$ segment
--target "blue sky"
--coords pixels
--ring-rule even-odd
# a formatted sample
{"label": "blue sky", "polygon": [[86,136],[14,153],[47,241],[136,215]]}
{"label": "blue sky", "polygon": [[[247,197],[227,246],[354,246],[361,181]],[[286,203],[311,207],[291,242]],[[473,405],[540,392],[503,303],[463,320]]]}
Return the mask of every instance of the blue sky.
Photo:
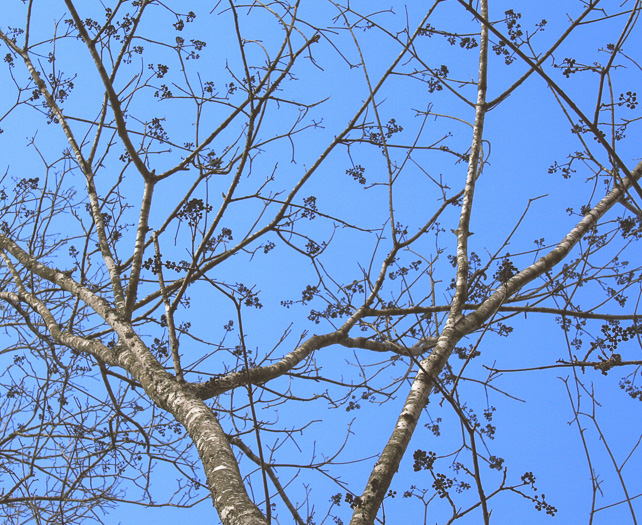
{"label": "blue sky", "polygon": [[[514,494],[491,499],[492,523],[588,523],[591,496],[590,473],[571,405],[577,390],[570,368],[500,373],[484,388],[491,367],[506,370],[546,366],[570,357],[565,335],[551,316],[531,314],[510,319],[511,337],[485,334],[480,344],[481,356],[472,361],[458,390],[461,403],[479,415],[494,406],[495,440],[487,440],[488,453],[505,459],[509,483],[517,484],[522,473],[534,472],[538,489],[559,512],[553,519]],[[238,254],[214,272],[212,279],[256,287],[264,308],[243,310],[247,344],[258,356],[274,358],[293,350],[302,335],[330,331],[331,325],[309,321],[310,308],[324,309],[322,297],[303,307],[283,308],[281,300],[298,300],[308,284],[358,281],[370,265],[375,276],[390,245],[385,160],[378,146],[356,142],[336,148],[298,195],[296,203],[315,195],[318,210],[335,218],[300,222],[304,234],[329,244],[317,267],[272,234],[273,253]],[[479,178],[471,224],[470,249],[486,261],[495,252],[517,254],[512,260],[520,269],[537,259],[535,240],[551,247],[577,222],[580,207],[603,196],[603,186],[591,179],[590,165],[579,166],[570,181],[549,172],[549,167],[582,148],[544,80],[534,75],[486,117],[484,148],[488,162]],[[242,194],[251,195],[273,174],[272,197],[291,188],[343,128],[368,95],[363,67],[357,67],[358,51],[329,1],[303,4],[300,18],[329,30],[283,86],[283,95],[309,104],[327,99],[306,113],[293,140],[267,141],[289,130],[300,109],[284,103],[269,107],[261,137],[266,141],[242,181]],[[278,446],[273,459],[276,464],[317,461],[345,446],[334,471],[357,495],[363,488],[376,457],[389,437],[410,384],[400,380],[411,365],[406,359],[330,346],[314,355],[318,368],[335,381],[359,382],[362,374],[378,375],[372,383],[390,394],[386,403],[379,394],[350,412],[321,398],[311,401],[261,405],[260,415],[280,429],[307,428],[294,439],[264,431],[265,441]],[[417,63],[405,61],[376,98],[382,123],[393,120],[404,129],[392,136],[390,144],[444,145],[461,152],[468,150],[474,110],[446,90],[431,91],[412,75]],[[385,501],[386,523],[422,522],[425,508],[414,498],[401,498],[411,485],[430,488],[429,472],[413,472],[412,450],[436,451],[439,471],[465,480],[451,468],[463,431],[450,406],[433,395],[391,487],[398,495]],[[442,180],[452,194],[464,185],[466,165],[443,151],[416,149],[408,160],[405,148],[391,148],[391,159],[404,166],[395,182],[393,200],[397,220],[414,233],[440,206],[441,190],[432,180]],[[229,11],[221,4],[195,2],[196,20],[180,35],[208,42],[199,59],[184,64],[190,83],[213,81],[222,99],[241,66]],[[44,165],[28,142],[32,137],[56,176],[65,168],[58,160],[65,141],[59,129],[23,105],[2,120],[2,167],[9,179],[42,174]],[[619,389],[618,379],[634,370],[613,370],[606,376],[589,369],[575,373],[601,404],[591,407],[588,392],[582,392],[582,410],[594,414],[619,465],[631,453],[642,433],[638,404]],[[459,210],[454,206],[439,219],[442,231],[427,233],[399,263],[436,260],[434,296],[426,273],[417,283],[413,297],[448,305],[453,270],[446,257],[453,254]],[[129,104],[133,129],[144,130],[144,123],[158,116],[175,144],[197,140],[194,105],[188,100],[161,100],[143,89]],[[60,40],[57,66],[76,77],[76,87],[63,107],[74,117],[94,120],[101,104],[99,80],[79,41]],[[497,2],[491,3],[491,19],[500,20],[508,8],[523,13],[519,23],[529,32],[545,17],[549,24],[531,42],[539,54],[549,48],[580,10],[583,2]],[[206,287],[190,292],[191,307],[179,314],[195,336],[232,346],[239,333],[225,334],[223,327],[235,314],[230,304]],[[627,15],[580,27],[554,54],[556,64],[568,56],[587,64],[609,60],[600,49],[617,40]],[[431,68],[447,65],[452,79],[475,81],[477,54],[449,44],[440,34],[418,40],[417,51]],[[124,504],[103,518],[104,523],[170,523],[213,518],[210,500],[190,509],[153,509]],[[273,19],[257,8],[239,16],[249,58],[257,64],[273,55],[282,35]],[[282,467],[276,469],[292,482],[288,489],[292,501],[301,502],[310,488],[315,521],[320,524],[333,494],[344,491],[325,476]],[[596,508],[622,501],[622,492],[608,454],[590,418],[581,417],[593,467],[601,482]],[[355,30],[371,82],[375,83],[399,53],[400,45],[376,28]],[[356,12],[381,12],[372,18],[395,35],[418,23],[428,5],[358,1],[349,3]],[[147,49],[118,77],[117,88],[131,94],[130,78],[162,62],[171,68],[167,79],[153,79],[150,84],[184,85],[178,60],[164,47],[141,41]],[[547,60],[546,71],[591,115],[596,101],[596,74],[581,71],[567,78]],[[158,229],[196,175],[189,171],[159,184],[149,226]],[[457,32],[478,31],[470,16],[455,1],[442,3],[429,22],[433,27]],[[519,60],[509,66],[491,53],[488,99],[493,99],[526,70]],[[51,34],[55,22],[68,17],[63,2],[34,3],[34,41]],[[252,227],[261,205],[249,198],[235,203],[227,222],[237,242]],[[238,92],[204,110],[199,123],[199,138],[207,135],[243,96]],[[170,42],[172,16],[157,8],[141,24],[140,35]],[[163,255],[186,259],[189,229],[184,224],[161,237]],[[641,68],[627,60],[611,77],[615,97],[639,84]],[[639,127],[634,123],[616,147],[630,169],[639,161]],[[158,146],[149,163],[159,174],[185,156],[181,148]],[[119,189],[135,210],[123,212],[132,223],[143,184],[129,169]],[[622,472],[631,496],[641,494],[639,451],[633,452]],[[107,155],[97,180],[101,192],[112,186],[121,167],[115,150]],[[594,524],[633,522],[624,504],[596,513]],[[229,181],[221,175],[195,194],[216,206]],[[640,249],[617,239],[606,249],[608,260],[618,251],[634,265]],[[212,146],[218,155],[243,133],[242,124],[232,124]],[[25,13],[22,2],[10,2],[0,27],[18,26]],[[429,507],[428,523],[446,523],[451,509],[438,497]],[[603,301],[604,292],[593,284],[577,291],[578,300],[591,307]],[[183,338],[184,363],[198,362],[209,348]],[[217,373],[230,362],[227,354],[218,353],[198,365],[200,372]],[[320,395],[327,388],[311,381],[294,381],[293,392],[300,396]],[[176,476],[173,470],[159,464],[152,483],[169,491]],[[483,466],[482,473],[487,494],[501,482],[501,473]],[[637,298],[633,292],[625,308],[607,304],[601,313],[634,313]],[[626,359],[638,359],[640,341],[632,339],[618,349]],[[367,190],[345,173],[354,165],[364,166]],[[78,4],[82,16],[99,16],[99,3]],[[291,378],[279,378],[267,386],[281,393],[289,388]],[[399,290],[400,281],[391,281],[382,295],[390,301]],[[347,523],[351,513],[345,502],[331,511]],[[451,85],[473,100],[476,88],[452,81]],[[78,232],[78,225],[67,218],[51,227]],[[603,1],[604,15],[620,12],[619,2]],[[422,426],[442,417],[440,437]],[[150,341],[160,333],[157,326],[140,328]],[[457,523],[481,523],[480,513],[471,513]],[[456,497],[461,506],[474,500],[474,490]],[[70,262],[65,248],[55,257],[61,268]],[[290,523],[286,509],[277,501],[280,523]],[[508,245],[503,245],[531,202],[530,208]],[[13,93],[0,105],[0,116],[13,105]],[[12,71],[21,82],[27,75],[19,62]],[[590,137],[591,150],[605,163],[605,155]],[[66,179],[81,192],[80,178],[72,173]],[[476,344],[480,334],[472,334],[458,346]],[[635,58],[635,34],[624,47]],[[0,82],[10,92],[12,84],[4,69]],[[599,335],[602,321],[589,321],[592,332]],[[75,120],[74,129],[81,137],[86,125]],[[639,117],[639,107],[624,114],[625,119]],[[217,403],[227,407],[234,400],[224,395]],[[384,228],[381,237],[361,230]],[[169,3],[175,10],[190,10],[182,3]],[[301,26],[308,39],[313,35],[311,26]],[[609,217],[614,219],[625,211],[615,208]],[[346,228],[336,219],[363,229]],[[287,331],[283,344],[270,353]],[[366,123],[375,122],[371,109]],[[455,371],[462,364],[453,356]],[[142,291],[154,289],[152,281]]]}

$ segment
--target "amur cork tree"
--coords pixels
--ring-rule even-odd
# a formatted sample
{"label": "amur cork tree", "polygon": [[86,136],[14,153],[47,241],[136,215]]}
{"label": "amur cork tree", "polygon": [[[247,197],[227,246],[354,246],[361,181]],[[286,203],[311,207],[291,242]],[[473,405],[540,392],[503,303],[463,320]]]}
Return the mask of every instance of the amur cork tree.
{"label": "amur cork tree", "polygon": [[[0,287],[0,507],[4,523],[114,523],[122,509],[163,507],[231,525],[256,524],[472,523],[574,516],[573,523],[636,523],[640,505],[640,421],[642,188],[642,119],[636,91],[642,79],[638,0],[576,0],[524,4],[507,0],[434,0],[427,2],[307,1],[7,0],[0,23],[1,78]],[[576,476],[561,489],[555,479]]]}

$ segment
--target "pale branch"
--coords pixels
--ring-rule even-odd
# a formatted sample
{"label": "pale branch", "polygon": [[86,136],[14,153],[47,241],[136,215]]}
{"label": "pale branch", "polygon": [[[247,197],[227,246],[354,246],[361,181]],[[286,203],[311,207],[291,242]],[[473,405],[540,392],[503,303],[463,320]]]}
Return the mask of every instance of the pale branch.
{"label": "pale branch", "polygon": [[211,408],[166,374],[167,378],[155,376],[143,384],[146,391],[159,406],[164,406],[186,429],[194,443],[201,459],[214,505],[224,525],[266,525],[267,522],[260,511],[249,497],[234,454],[230,447],[228,440]]}
{"label": "pale branch", "polygon": [[[503,285],[475,311],[465,316],[453,318],[453,313],[462,310],[465,297],[459,299],[462,304],[456,309],[457,294],[453,302],[453,308],[434,350],[422,363],[422,368],[416,376],[392,435],[373,469],[361,499],[361,505],[356,509],[351,522],[354,525],[372,523],[380,506],[416,426],[420,415],[427,402],[434,385],[433,378],[437,378],[450,356],[456,343],[465,335],[480,328],[508,298],[516,293],[524,286],[549,270],[567,256],[571,250],[588,230],[596,225],[599,219],[622,198],[628,188],[642,173],[642,162],[634,170],[633,174],[609,192],[554,249],[535,263],[511,278]],[[458,232],[458,274],[460,265],[468,263],[466,259],[459,261],[461,255],[467,255],[462,250],[467,246],[461,242],[462,234],[468,234],[467,223],[461,226]],[[482,1],[482,17],[487,18],[487,2]],[[466,291],[458,275],[457,286],[461,286],[462,294]],[[483,24],[482,31],[487,31],[487,24]]]}
{"label": "pale branch", "polygon": [[[174,167],[163,173],[156,176],[158,180],[164,179],[179,171],[186,169],[192,163],[194,163],[198,155],[222,132],[227,129],[231,123],[255,98],[253,93],[249,93],[245,101],[235,108],[227,118],[208,136],[203,140],[199,146],[190,153],[187,157]],[[295,62],[304,51],[308,49],[313,44],[319,42],[319,35],[315,34],[312,38],[308,39],[291,57],[286,67],[282,70],[277,78],[260,98],[262,102],[268,100],[279,87],[282,81],[287,78]],[[271,63],[268,69],[254,91],[258,93],[271,78],[272,73],[277,70],[278,60],[282,53],[282,50],[277,57]]]}
{"label": "pale branch", "polygon": [[571,33],[583,20],[589,13],[593,12],[595,7],[599,4],[601,0],[593,0],[588,4],[586,8],[568,27],[564,32],[546,52],[540,56],[526,72],[507,89],[493,100],[488,103],[489,110],[497,106],[504,100],[535,72],[542,66],[547,59],[551,57],[553,53],[566,39]]}
{"label": "pale branch", "polygon": [[420,356],[435,346],[438,338],[436,337],[427,337],[410,347],[406,347],[400,344],[389,341],[377,341],[363,337],[358,337],[354,338],[344,338],[338,343],[343,346],[351,348],[358,348],[380,352],[388,352],[404,356]]}
{"label": "pale branch", "polygon": [[[92,58],[100,76],[112,109],[117,125],[117,132],[125,147],[129,156],[139,172],[143,176],[146,181],[152,179],[153,175],[148,169],[131,141],[127,130],[123,112],[118,96],[113,87],[113,79],[108,75],[94,41],[90,37],[86,29],[84,24],[77,11],[72,0],[64,0],[67,6],[73,19],[75,25],[80,35]],[[133,18],[130,30],[133,34],[136,30],[146,6],[151,3],[147,1],[142,1],[136,17]]]}
{"label": "pale branch", "polygon": [[639,219],[642,220],[642,210],[634,203],[629,201],[629,199],[625,197],[623,197],[623,198],[620,202],[623,206]]}
{"label": "pale branch", "polygon": [[191,390],[200,398],[205,400],[241,386],[249,384],[260,384],[281,376],[290,371],[315,351],[340,342],[345,336],[340,330],[324,335],[314,335],[274,364],[262,367],[257,367],[227,374],[220,377],[214,377],[207,381],[196,384],[190,383]]}
{"label": "pale branch", "polygon": [[638,177],[633,176],[624,162],[615,151],[610,143],[600,131],[597,125],[590,120],[577,105],[541,67],[537,67],[530,58],[523,53],[519,47],[515,45],[512,41],[501,34],[489,21],[487,13],[479,13],[472,7],[472,3],[468,3],[464,0],[457,1],[465,8],[490,31],[503,42],[531,68],[535,71],[545,80],[547,84],[573,111],[588,128],[592,132],[594,137],[605,149],[614,163],[623,172],[628,183],[627,188],[632,186],[642,199],[642,189],[637,180]]}
{"label": "pale branch", "polygon": [[[11,292],[0,291],[0,298],[10,304],[23,319],[29,330],[40,340],[46,344],[53,351],[54,345],[52,338],[49,338],[40,331],[39,327],[33,324],[30,316],[30,312],[23,308],[19,294]],[[12,350],[12,347],[8,347],[0,350],[0,354],[6,353]]]}
{"label": "pale branch", "polygon": [[124,294],[120,277],[105,231],[105,226],[94,180],[94,175],[91,167],[85,159],[72,131],[58,104],[42,79],[40,74],[33,64],[27,50],[20,49],[4,32],[0,31],[0,37],[10,49],[21,57],[38,89],[45,99],[48,107],[58,121],[72,150],[80,168],[85,177],[92,215],[96,228],[101,252],[109,273],[116,305],[119,310],[123,310],[125,305]]}
{"label": "pale branch", "polygon": [[153,239],[156,259],[158,264],[157,269],[159,286],[162,293],[162,297],[165,308],[166,321],[168,329],[170,346],[176,377],[179,382],[184,382],[184,377],[180,358],[179,347],[179,343],[176,331],[174,319],[174,311],[172,310],[170,301],[166,290],[163,273],[160,248],[158,238],[154,232]]}
{"label": "pale branch", "polygon": [[[480,38],[479,65],[479,75],[477,89],[477,101],[475,107],[475,116],[470,154],[459,223],[456,231],[457,239],[457,260],[455,290],[451,309],[448,316],[447,324],[456,322],[460,315],[468,294],[469,259],[468,248],[468,238],[471,234],[469,226],[471,216],[476,182],[483,168],[483,164],[480,165],[482,150],[483,133],[485,118],[487,111],[486,100],[488,61],[488,30],[482,25]],[[487,0],[481,0],[482,13],[488,16]]]}
{"label": "pale branch", "polygon": [[[407,51],[412,45],[437,4],[436,4],[421,21],[403,49],[383,74],[366,99],[345,127],[332,141],[318,157],[297,183],[284,200],[282,206],[271,221],[253,234],[246,237],[236,246],[203,265],[188,277],[183,277],[166,286],[169,294],[171,293],[195,281],[210,270],[247,246],[268,232],[272,231],[284,217],[291,203],[305,184],[325,161],[337,145],[341,144],[349,132],[353,130],[356,123],[372,102],[374,97],[379,91],[404,57]],[[135,310],[156,299],[161,295],[159,290],[138,301],[134,307]],[[319,41],[317,35],[313,41]]]}
{"label": "pale branch", "polygon": [[145,242],[147,233],[149,228],[148,223],[151,209],[154,186],[154,182],[146,179],[142,200],[138,224],[130,274],[126,295],[126,300],[124,314],[127,318],[131,319],[138,291],[143,258],[145,253]]}
{"label": "pale branch", "polygon": [[505,284],[501,286],[473,312],[460,319],[457,323],[457,332],[463,334],[477,329],[495,313],[505,302],[508,298],[514,295],[527,284],[551,269],[567,256],[573,248],[591,228],[595,227],[598,222],[615,204],[619,202],[630,186],[630,181],[642,177],[642,161],[631,171],[631,176],[623,180],[622,184],[615,187],[595,206],[580,221],[560,242],[557,246],[539,260],[510,278]]}
{"label": "pale branch", "polygon": [[[482,25],[479,58],[479,67],[478,92],[472,141],[459,224],[457,231],[457,263],[455,293],[445,326],[429,359],[440,364],[439,371],[443,367],[459,337],[454,327],[460,318],[463,305],[467,299],[468,283],[468,248],[469,226],[476,180],[481,170],[480,161],[486,102],[488,50],[488,30]],[[355,508],[350,525],[368,525],[373,523],[394,475],[398,470],[400,463],[433,386],[431,379],[424,371],[420,370],[413,383],[391,436],[372,470],[360,500],[361,504]],[[488,9],[487,0],[481,0],[482,11],[487,17]],[[431,368],[428,361],[424,359],[421,363],[437,376]]]}
{"label": "pale branch", "polygon": [[47,318],[47,311],[38,308],[38,302],[31,300],[30,293],[22,297],[17,293],[10,296],[11,301],[27,300],[47,323],[52,336],[63,344],[88,353],[96,352],[97,356],[109,364],[115,363],[123,368],[139,382],[151,400],[159,407],[170,412],[186,429],[194,441],[204,466],[213,501],[225,525],[234,525],[240,523],[265,525],[264,518],[248,496],[235,459],[223,432],[212,410],[168,373],[164,369],[133,329],[131,323],[119,317],[106,301],[75,282],[72,278],[37,261],[4,236],[0,235],[0,248],[9,252],[27,269],[65,290],[78,296],[110,325],[119,337],[119,343],[114,350],[105,351],[105,347],[98,341],[81,338],[60,330],[55,320]]}
{"label": "pale branch", "polygon": [[642,361],[638,360],[622,360],[620,354],[614,353],[607,359],[596,361],[572,361],[560,360],[555,364],[521,368],[503,369],[485,366],[486,369],[493,373],[504,373],[525,372],[565,368],[592,368],[596,370],[600,370],[605,376],[607,371],[617,367],[634,366],[638,367],[642,365]]}
{"label": "pale branch", "polygon": [[5,295],[9,302],[25,301],[42,317],[54,339],[65,345],[93,355],[109,364],[117,364],[131,374],[141,385],[152,401],[159,407],[170,412],[186,429],[194,441],[204,466],[213,501],[225,525],[241,523],[265,525],[265,520],[248,496],[235,459],[220,425],[209,407],[186,389],[172,376],[166,372],[132,328],[130,323],[119,318],[103,299],[96,296],[62,273],[47,267],[31,257],[4,236],[0,236],[0,248],[9,251],[24,267],[66,290],[78,295],[110,324],[122,342],[112,351],[96,340],[89,340],[61,331],[50,312],[31,294],[11,294],[1,291],[0,298]]}
{"label": "pale branch", "polygon": [[[615,314],[599,313],[590,311],[577,311],[559,308],[555,308],[534,306],[510,306],[506,304],[502,304],[497,310],[497,312],[513,313],[524,313],[525,316],[532,313],[548,314],[581,319],[592,319],[608,321],[612,320],[631,321],[635,321],[642,320],[642,314]],[[403,316],[413,314],[430,314],[444,312],[449,312],[450,305],[427,306],[426,307],[418,306],[393,308],[373,309],[368,309],[363,312],[363,317],[386,317]],[[462,310],[476,310],[481,307],[481,303],[474,304],[465,304]]]}
{"label": "pale branch", "polygon": [[75,281],[72,277],[61,271],[50,267],[40,262],[35,258],[26,252],[12,240],[5,236],[0,234],[0,249],[10,253],[18,262],[28,270],[33,272],[40,277],[44,279],[77,297],[86,304],[106,321],[111,325],[114,321],[118,320],[118,315],[107,300],[97,295]]}
{"label": "pale branch", "polygon": [[0,298],[15,307],[20,315],[24,317],[33,333],[41,339],[45,339],[36,329],[28,318],[26,311],[19,307],[19,303],[24,303],[28,305],[41,317],[53,341],[80,352],[88,354],[107,363],[112,366],[120,366],[116,351],[108,347],[98,340],[94,339],[90,339],[76,335],[66,330],[62,330],[49,310],[45,307],[43,303],[32,294],[0,291]]}

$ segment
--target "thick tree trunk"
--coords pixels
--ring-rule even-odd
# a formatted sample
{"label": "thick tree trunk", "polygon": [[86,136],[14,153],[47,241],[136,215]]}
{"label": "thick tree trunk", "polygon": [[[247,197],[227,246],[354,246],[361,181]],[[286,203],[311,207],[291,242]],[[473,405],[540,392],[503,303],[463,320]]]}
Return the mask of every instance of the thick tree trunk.
{"label": "thick tree trunk", "polygon": [[248,496],[238,465],[226,436],[212,410],[206,403],[195,395],[188,384],[177,381],[175,377],[165,371],[153,357],[142,341],[129,330],[125,329],[125,336],[131,346],[125,353],[123,365],[141,385],[152,400],[161,408],[170,412],[179,423],[185,428],[195,445],[203,465],[214,505],[224,525],[266,525],[267,521],[261,512]]}
{"label": "thick tree trunk", "polygon": [[168,409],[187,430],[197,449],[205,471],[213,502],[224,525],[265,525],[267,521],[260,511],[248,497],[238,466],[228,441],[219,423],[210,408],[201,400],[185,390],[182,386],[176,383],[172,391],[167,394]]}

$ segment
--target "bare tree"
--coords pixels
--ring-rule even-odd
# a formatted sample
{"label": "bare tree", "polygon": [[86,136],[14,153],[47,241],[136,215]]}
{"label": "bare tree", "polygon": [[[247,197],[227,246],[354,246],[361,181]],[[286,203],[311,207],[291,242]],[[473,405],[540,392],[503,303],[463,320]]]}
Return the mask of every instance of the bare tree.
{"label": "bare tree", "polygon": [[[539,377],[549,368],[562,374],[568,412],[581,440],[592,483],[587,522],[599,515],[605,480],[595,467],[587,425],[596,430],[613,463],[607,481],[621,488],[617,501],[635,523],[635,492],[623,467],[637,460],[635,442],[624,459],[611,452],[596,409],[601,402],[591,382],[619,374],[622,399],[641,399],[638,310],[641,270],[637,242],[642,236],[639,110],[635,87],[642,75],[636,25],[642,9],[640,0],[578,0],[521,13],[507,1],[439,0],[374,8],[371,2],[162,2],[158,0],[91,2],[11,2],[0,30],[5,65],[1,117],[4,169],[0,224],[2,351],[0,501],[7,523],[101,523],[107,510],[118,504],[188,507],[210,498],[223,524],[342,522],[348,510],[353,524],[397,523],[413,504],[427,524],[469,518],[486,523],[508,495],[553,516],[559,505],[536,491],[536,470],[516,473],[493,444],[495,406],[514,395],[501,385],[502,376]],[[529,347],[517,358],[493,347],[525,327],[556,334],[561,345],[552,353]],[[529,419],[529,408],[515,403],[509,417]],[[449,423],[459,429],[447,443],[437,437]],[[421,426],[423,437],[410,443]]]}

